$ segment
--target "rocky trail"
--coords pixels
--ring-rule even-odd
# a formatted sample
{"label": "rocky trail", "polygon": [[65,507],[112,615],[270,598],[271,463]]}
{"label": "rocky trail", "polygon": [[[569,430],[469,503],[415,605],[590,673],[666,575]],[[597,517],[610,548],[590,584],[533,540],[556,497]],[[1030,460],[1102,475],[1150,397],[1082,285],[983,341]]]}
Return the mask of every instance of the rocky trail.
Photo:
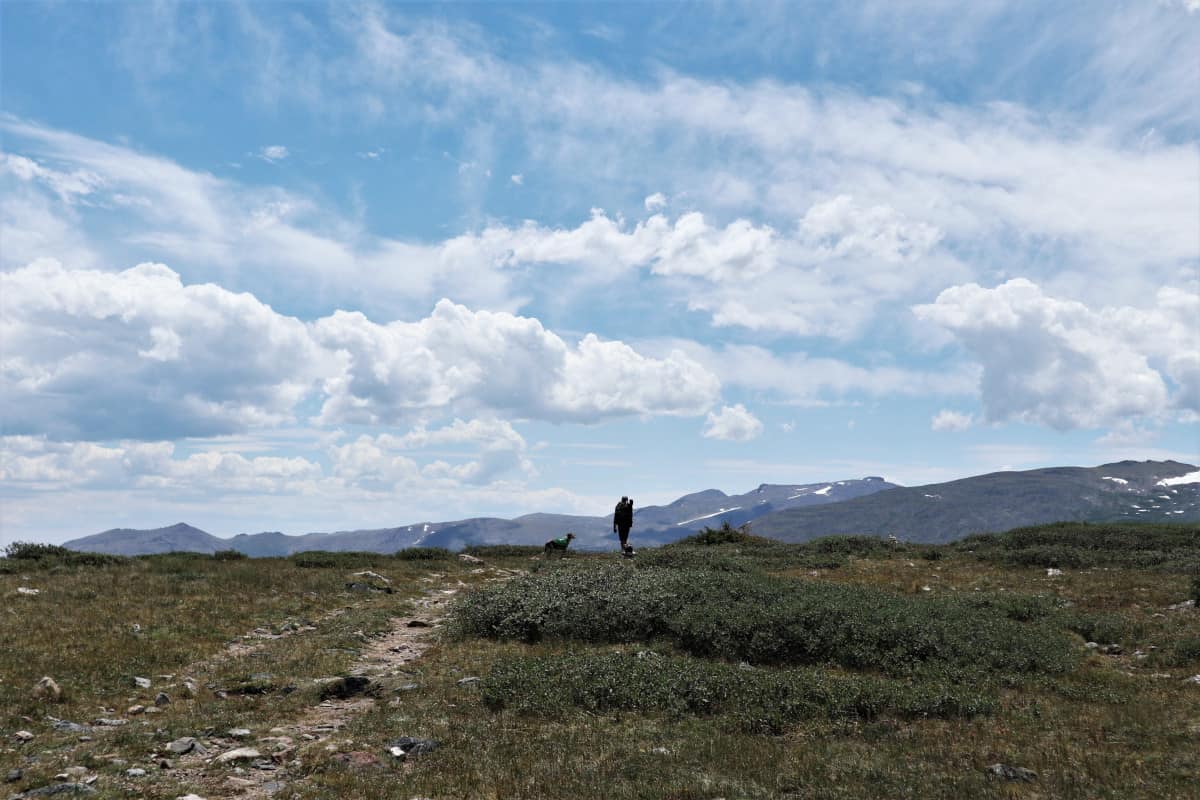
{"label": "rocky trail", "polygon": [[[303,782],[303,751],[322,746],[338,759],[357,766],[372,766],[387,760],[404,761],[408,756],[436,747],[436,742],[403,738],[385,752],[356,751],[338,735],[346,726],[381,703],[399,704],[404,693],[420,690],[418,661],[435,643],[451,602],[468,584],[436,572],[419,580],[428,584],[411,604],[411,612],[392,617],[386,632],[367,638],[352,664],[338,676],[315,680],[320,701],[285,719],[263,719],[254,729],[240,728],[181,737],[157,748],[151,759],[111,751],[99,759],[123,767],[128,763],[138,764],[123,771],[118,785],[136,797],[151,769],[168,772],[171,784],[191,790],[171,796],[196,800],[242,798],[249,800],[272,797]],[[174,681],[163,687],[189,700],[222,702],[227,694],[215,684],[203,682],[220,664],[258,652],[279,639],[304,636],[318,630],[321,624],[359,607],[353,604],[332,609],[313,622],[287,622],[275,630],[259,627],[233,641],[221,651],[201,661],[185,666],[175,675],[157,676]],[[125,714],[88,726],[63,721],[55,724],[60,730],[81,733],[80,744],[96,742],[122,728],[138,716],[163,712],[161,706],[132,706]],[[57,777],[62,783],[29,791],[37,792],[70,784],[78,797],[92,794],[106,782],[92,770],[73,766]],[[522,571],[481,565],[469,572],[484,582],[504,581]],[[387,591],[376,582],[387,580],[372,573],[371,591]],[[13,800],[43,796],[27,793],[11,795]],[[149,679],[137,679],[144,690],[150,687]]]}

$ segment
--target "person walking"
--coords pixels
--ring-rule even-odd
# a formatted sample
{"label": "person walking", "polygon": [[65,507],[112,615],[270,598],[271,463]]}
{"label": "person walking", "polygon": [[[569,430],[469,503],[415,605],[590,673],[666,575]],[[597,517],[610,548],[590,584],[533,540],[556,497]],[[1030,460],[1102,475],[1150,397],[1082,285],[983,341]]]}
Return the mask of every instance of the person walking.
{"label": "person walking", "polygon": [[628,543],[628,538],[633,520],[633,499],[623,495],[615,508],[613,520],[613,531],[619,535],[620,545],[622,553],[627,555],[632,553],[632,548]]}

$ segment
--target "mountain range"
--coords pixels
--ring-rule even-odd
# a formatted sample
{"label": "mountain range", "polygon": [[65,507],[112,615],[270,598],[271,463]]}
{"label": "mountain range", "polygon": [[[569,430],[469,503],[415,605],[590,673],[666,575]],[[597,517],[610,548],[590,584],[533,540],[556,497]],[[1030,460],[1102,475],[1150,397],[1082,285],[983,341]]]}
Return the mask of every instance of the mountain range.
{"label": "mountain range", "polygon": [[[793,543],[832,534],[894,535],[905,540],[935,544],[971,534],[1064,520],[1085,521],[1135,520],[1200,523],[1200,473],[1195,466],[1172,461],[1125,461],[1096,467],[1065,467],[994,473],[919,487],[902,487],[877,477],[807,484],[763,484],[746,494],[732,495],[713,489],[686,495],[667,505],[637,508],[632,540],[640,545],[665,544],[712,525],[752,523],[753,533]],[[282,556],[310,550],[391,552],[411,546],[432,546],[456,549],[475,544],[539,544],[571,530],[582,550],[615,548],[610,515],[601,517],[536,513],[509,519],[484,517],[445,522],[421,522],[390,528],[293,535],[269,531],[221,539],[184,523],[150,530],[114,529],[64,543],[74,550],[130,555],[180,551],[209,553],[232,548],[251,556]]]}

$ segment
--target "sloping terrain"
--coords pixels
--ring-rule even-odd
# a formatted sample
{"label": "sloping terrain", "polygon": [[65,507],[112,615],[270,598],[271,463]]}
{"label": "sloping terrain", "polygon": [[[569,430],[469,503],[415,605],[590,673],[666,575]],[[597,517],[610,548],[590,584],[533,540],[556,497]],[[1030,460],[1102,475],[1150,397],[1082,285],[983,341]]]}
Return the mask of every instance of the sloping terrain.
{"label": "sloping terrain", "polygon": [[1067,467],[995,473],[927,486],[896,488],[830,506],[790,509],[761,518],[753,526],[755,534],[795,543],[833,534],[892,535],[915,542],[947,542],[973,533],[990,532],[1059,521],[1094,521],[1139,520],[1149,522],[1200,522],[1200,481],[1196,466],[1172,461],[1156,462],[1125,461],[1092,468]]}

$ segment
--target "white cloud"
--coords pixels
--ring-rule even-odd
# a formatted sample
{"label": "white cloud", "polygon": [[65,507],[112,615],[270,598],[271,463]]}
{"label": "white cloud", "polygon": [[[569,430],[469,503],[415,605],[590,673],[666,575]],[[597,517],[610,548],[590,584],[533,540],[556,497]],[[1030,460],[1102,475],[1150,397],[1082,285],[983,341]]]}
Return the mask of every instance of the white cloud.
{"label": "white cloud", "polygon": [[167,438],[223,434],[291,421],[298,403],[311,394],[324,399],[320,420],[325,423],[396,423],[449,414],[504,413],[518,418],[587,422],[618,416],[699,415],[711,407],[719,393],[718,379],[679,351],[660,359],[646,357],[619,341],[603,341],[590,333],[571,346],[536,320],[500,312],[474,311],[446,300],[438,303],[430,316],[417,322],[375,323],[359,312],[337,312],[308,324],[278,313],[250,294],[235,294],[213,284],[184,285],[178,275],[163,265],[146,264],[118,273],[66,269],[55,261],[42,261],[0,276],[0,293],[6,298],[0,325],[6,349],[0,377],[7,430],[64,439]]}
{"label": "white cloud", "polygon": [[707,438],[743,442],[759,437],[763,430],[763,424],[740,403],[732,406],[723,406],[718,413],[708,413],[702,435]]}
{"label": "white cloud", "polygon": [[966,413],[943,409],[938,414],[934,416],[931,422],[931,430],[936,431],[962,432],[969,429],[973,423],[973,415]]}
{"label": "white cloud", "polygon": [[935,226],[909,220],[888,205],[877,205],[867,208],[859,205],[849,195],[839,195],[833,199],[813,205],[800,222],[800,238],[813,249],[813,258],[828,258],[852,255],[861,255],[892,263],[914,260],[926,254],[943,236]]}
{"label": "white cloud", "polygon": [[1097,312],[1078,302],[1054,299],[1029,280],[1015,279],[989,290],[971,283],[942,291],[935,303],[914,307],[916,314],[949,330],[983,367],[980,391],[988,421],[1023,420],[1062,429],[1112,426],[1134,418],[1160,419],[1173,408],[1194,412],[1198,409],[1200,373],[1195,326],[1200,299],[1178,290],[1162,289],[1153,308],[1105,308]]}
{"label": "white cloud", "polygon": [[334,364],[314,343],[302,322],[279,314],[250,295],[232,293],[210,284],[184,286],[178,275],[163,265],[144,264],[119,273],[68,269],[48,259],[0,276],[0,292],[5,298],[0,327],[5,345],[0,391],[4,398],[6,430],[16,433],[45,433],[61,439],[165,438],[212,435],[290,421],[295,406]]}
{"label": "white cloud", "polygon": [[510,180],[513,184],[519,186],[524,184],[524,178],[523,174],[518,173],[510,175]]}
{"label": "white cloud", "polygon": [[667,200],[664,194],[660,192],[656,192],[644,198],[644,208],[649,212],[654,212],[666,207]]}
{"label": "white cloud", "polygon": [[43,437],[8,436],[0,438],[0,478],[12,489],[61,491],[70,488],[114,489],[183,490],[189,493],[217,492],[288,493],[307,490],[321,475],[321,466],[304,458],[268,456],[249,458],[237,453],[204,451],[181,458],[175,457],[175,445],[169,442],[121,442],[114,444],[99,444],[88,442],[54,442]]}
{"label": "white cloud", "polygon": [[447,301],[440,301],[431,316],[417,323],[375,324],[359,313],[338,312],[313,324],[317,340],[340,355],[343,365],[339,374],[325,382],[326,401],[320,416],[323,422],[380,423],[420,417],[430,411],[461,410],[471,414],[484,409],[524,418],[587,421],[622,415],[698,415],[715,402],[720,383],[711,373],[678,352],[661,359],[649,359],[620,342],[604,342],[589,333],[573,348],[535,320],[504,313],[476,312]]}
{"label": "white cloud", "polygon": [[258,157],[268,162],[274,163],[288,158],[290,154],[288,148],[282,145],[263,146],[258,153]]}

